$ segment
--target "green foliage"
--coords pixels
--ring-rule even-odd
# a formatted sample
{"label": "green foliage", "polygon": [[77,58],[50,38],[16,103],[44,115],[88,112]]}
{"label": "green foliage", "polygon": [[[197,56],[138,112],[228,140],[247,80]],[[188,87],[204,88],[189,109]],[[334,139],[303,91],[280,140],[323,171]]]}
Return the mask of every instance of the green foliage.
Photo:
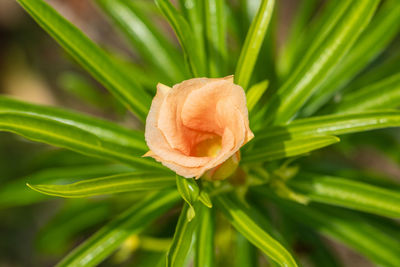
{"label": "green foliage", "polygon": [[179,40],[185,55],[186,60],[188,63],[189,69],[191,73],[195,78],[206,74],[206,69],[205,62],[202,61],[201,54],[201,49],[198,48],[199,44],[195,42],[195,37],[194,37],[189,24],[183,16],[175,8],[170,1],[166,0],[154,0],[174,30]]}
{"label": "green foliage", "polygon": [[215,227],[215,214],[213,210],[208,207],[201,205],[199,208],[198,216],[199,220],[198,225],[196,232],[195,249],[195,253],[194,262],[196,267],[200,267],[202,266],[207,267],[211,267],[215,266],[215,247],[214,243]]}
{"label": "green foliage", "polygon": [[249,112],[251,112],[254,108],[257,103],[258,103],[262,96],[268,88],[269,84],[268,80],[265,80],[253,85],[246,93],[247,105]]}
{"label": "green foliage", "polygon": [[[0,112],[0,129],[4,131],[8,131],[19,134],[29,139],[36,141],[45,143],[56,146],[70,149],[83,154],[126,163],[138,167],[147,168],[152,167],[157,168],[161,167],[150,160],[138,157],[141,150],[119,144],[113,141],[108,141],[111,136],[120,136],[119,132],[114,132],[109,128],[103,133],[100,127],[95,126],[100,134],[93,131],[88,131],[80,127],[82,123],[74,123],[73,119],[66,117],[66,122],[60,117],[56,117],[52,114],[33,114],[23,110],[19,111],[10,111],[6,108],[5,112]],[[134,139],[130,138],[130,144],[141,144]],[[89,129],[93,125],[84,125]],[[72,123],[68,123],[69,119]],[[123,142],[126,140],[120,140]]]}
{"label": "green foliage", "polygon": [[73,250],[70,254],[61,261],[57,266],[95,266],[112,253],[124,241],[131,235],[143,231],[146,226],[152,221],[172,207],[178,200],[180,195],[175,191],[167,191],[165,192],[155,193],[141,201],[134,206],[123,213],[110,222],[79,246]]}
{"label": "green foliage", "polygon": [[314,135],[339,135],[366,131],[376,129],[400,126],[400,112],[393,110],[383,110],[381,111],[369,111],[357,113],[333,115],[319,116],[308,118],[295,120],[287,125],[272,127],[265,127],[258,132],[256,142],[266,141],[267,139],[271,140],[292,139]]}
{"label": "green foliage", "polygon": [[237,260],[235,266],[239,267],[242,266],[257,266],[256,260],[256,250],[254,246],[241,234],[237,232],[236,242],[236,246]]}
{"label": "green foliage", "polygon": [[151,99],[143,90],[132,77],[128,76],[123,70],[111,57],[73,25],[57,13],[56,11],[43,1],[38,1],[22,0],[18,1],[24,8],[49,34],[87,70],[119,99],[123,103],[141,119],[144,120],[147,114]]}
{"label": "green foliage", "polygon": [[378,187],[337,177],[333,177],[317,175],[300,174],[298,178],[292,180],[289,184],[313,201],[341,206],[380,215],[396,218],[400,218],[400,193],[394,190],[383,189]]}
{"label": "green foliage", "polygon": [[102,0],[97,1],[102,8],[115,22],[125,34],[134,47],[146,61],[150,63],[153,68],[159,69],[162,73],[162,75],[168,77],[170,83],[171,81],[182,80],[187,77],[181,67],[183,61],[174,47],[148,18],[148,14],[139,8],[135,2]]}
{"label": "green foliage", "polygon": [[204,11],[204,0],[179,0],[180,6],[183,13],[190,26],[193,33],[193,39],[196,44],[198,53],[197,54],[200,66],[203,66],[205,72],[207,67],[206,58],[206,44],[205,40],[206,38],[205,34]]}
{"label": "green foliage", "polygon": [[177,175],[176,176],[176,181],[177,189],[189,207],[187,211],[187,218],[190,222],[191,221],[195,215],[195,212],[194,205],[197,201],[199,197],[200,191],[198,186],[194,178],[186,179]]}
{"label": "green foliage", "polygon": [[370,110],[382,108],[396,108],[400,106],[400,96],[399,92],[400,84],[400,73],[389,77],[381,81],[376,83],[360,89],[351,93],[344,97],[340,104],[336,105],[334,109],[336,112],[345,113],[354,112],[364,110]]}
{"label": "green foliage", "polygon": [[[366,64],[376,58],[382,51],[396,36],[400,27],[400,20],[398,19],[400,15],[400,5],[394,1],[388,0],[385,3],[374,17],[367,28],[356,42],[348,54],[334,71],[323,83],[318,90],[318,91],[310,100],[304,112],[307,115],[311,115],[324,104],[339,90],[349,83],[350,80],[355,77],[357,73],[361,71]],[[388,106],[380,106],[388,108],[389,107]]]}
{"label": "green foliage", "polygon": [[[65,204],[49,223],[44,226],[39,233],[35,243],[36,247],[47,254],[62,256],[63,253],[71,248],[76,235],[92,227],[104,222],[107,218],[110,212],[110,203],[103,201],[78,201],[74,200],[74,201],[65,203]],[[51,242],[51,246],[47,245]]]}
{"label": "green foliage", "polygon": [[235,82],[246,90],[250,81],[251,75],[257,59],[259,52],[267,31],[269,23],[271,19],[275,1],[273,0],[263,0],[260,5],[259,10],[254,19],[251,25],[247,34],[245,42],[242,49],[240,57],[238,61],[235,73]]}
{"label": "green foliage", "polygon": [[199,217],[197,216],[196,218],[188,220],[187,215],[190,209],[194,209],[196,212],[202,206],[198,204],[193,207],[188,204],[185,204],[182,210],[176,227],[175,232],[172,243],[167,253],[166,258],[166,266],[170,267],[175,266],[184,266],[188,260],[188,256],[194,237],[197,226],[199,222]]}
{"label": "green foliage", "polygon": [[336,23],[331,31],[319,42],[315,42],[304,57],[292,75],[277,92],[272,98],[267,113],[272,123],[284,123],[291,119],[302,106],[315,91],[318,85],[322,83],[351,47],[371,19],[379,1],[373,0],[369,1],[360,1],[352,2],[343,15],[343,17]]}
{"label": "green foliage", "polygon": [[144,140],[144,136],[142,132],[122,127],[114,123],[80,114],[75,112],[63,110],[58,108],[41,106],[26,103],[1,96],[0,99],[0,113],[21,115],[30,115],[39,118],[60,123],[86,131],[105,141],[114,143],[121,146],[128,147],[136,151],[146,152],[146,146]]}
{"label": "green foliage", "polygon": [[340,141],[340,139],[334,136],[325,135],[327,136],[317,136],[305,138],[296,138],[289,140],[277,141],[265,148],[263,147],[256,148],[244,154],[242,162],[245,163],[250,163],[262,161],[268,161],[301,155],[320,148],[336,143]]}
{"label": "green foliage", "polygon": [[[123,263],[141,266],[216,266],[219,261],[237,266],[260,266],[259,256],[266,256],[271,266],[300,266],[305,255],[316,266],[342,266],[334,252],[319,235],[326,236],[356,251],[378,266],[400,266],[399,218],[400,214],[400,182],[386,179],[398,162],[398,129],[386,129],[400,126],[400,88],[398,39],[400,28],[400,4],[397,0],[327,1],[313,0],[302,0],[297,8],[286,39],[280,37],[278,8],[282,2],[271,0],[246,1],[200,0],[156,1],[93,0],[123,34],[141,62],[118,58],[116,51],[106,52],[43,0],[16,0],[38,24],[54,38],[68,54],[116,98],[98,92],[96,85],[80,75],[65,73],[59,81],[65,91],[99,109],[125,118],[123,105],[144,124],[158,82],[174,85],[190,77],[222,77],[234,73],[234,79],[246,92],[250,123],[255,137],[241,149],[240,165],[231,177],[223,181],[186,179],[171,172],[154,160],[142,157],[148,151],[142,130],[130,129],[113,122],[58,108],[31,104],[0,95],[0,130],[16,134],[30,140],[76,152],[69,155],[40,157],[28,150],[7,152],[7,140],[0,139],[0,161],[19,163],[14,166],[1,165],[6,176],[15,173],[6,168],[20,168],[24,170],[0,180],[0,212],[10,212],[12,208],[51,200],[50,196],[85,199],[62,200],[61,208],[39,233],[35,243],[40,252],[60,256],[75,246],[56,266],[95,266],[107,259],[107,266]],[[362,145],[379,150],[383,159],[367,154],[373,166],[360,166],[359,158],[353,156]],[[109,222],[79,245],[75,242],[90,229],[97,227],[110,217]],[[158,24],[160,19],[171,26],[181,47],[181,52],[167,31]],[[378,164],[381,172],[377,175],[369,169]],[[343,142],[336,136],[356,134],[354,138],[342,137]],[[115,211],[127,210],[115,217]],[[285,41],[278,47],[276,39]],[[181,200],[179,207],[172,209]]]}
{"label": "green foliage", "polygon": [[220,77],[226,75],[226,71],[225,69],[227,53],[226,38],[226,15],[225,13],[226,9],[225,5],[225,1],[221,0],[204,0],[205,33],[205,37],[208,45],[207,48],[208,56],[207,60],[209,64],[208,68],[208,72],[210,77]]}
{"label": "green foliage", "polygon": [[400,262],[400,258],[398,252],[400,248],[400,241],[394,237],[389,235],[369,222],[369,221],[356,213],[351,213],[347,211],[324,206],[305,206],[284,200],[271,194],[265,194],[268,192],[264,189],[257,188],[255,192],[274,201],[288,216],[297,222],[312,228],[321,233],[347,245],[352,248],[358,251],[374,262],[378,265],[389,266],[397,266]]}
{"label": "green foliage", "polygon": [[173,175],[169,174],[146,172],[134,172],[130,173],[125,173],[111,176],[89,179],[66,185],[42,185],[26,184],[34,190],[44,194],[68,198],[80,198],[99,195],[136,191],[160,190],[172,187],[175,183]]}
{"label": "green foliage", "polygon": [[32,173],[27,177],[22,177],[4,184],[0,188],[0,208],[12,207],[32,204],[43,201],[48,199],[45,195],[37,193],[38,192],[29,189],[25,184],[55,184],[70,183],[80,179],[90,179],[101,176],[107,176],[114,175],[125,172],[132,171],[132,168],[123,165],[99,164],[92,165],[86,164],[82,166],[66,166],[68,167],[61,166],[49,168],[43,168],[36,172]]}
{"label": "green foliage", "polygon": [[277,241],[273,238],[258,225],[251,216],[251,212],[242,205],[240,203],[237,199],[231,199],[229,196],[221,195],[215,198],[217,206],[218,206],[227,218],[238,231],[270,258],[280,265],[283,266],[298,266],[288,251]]}

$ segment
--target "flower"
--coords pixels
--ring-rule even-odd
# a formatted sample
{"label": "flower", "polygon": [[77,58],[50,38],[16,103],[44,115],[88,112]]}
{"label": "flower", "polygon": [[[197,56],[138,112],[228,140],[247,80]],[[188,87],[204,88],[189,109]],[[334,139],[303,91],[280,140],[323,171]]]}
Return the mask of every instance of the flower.
{"label": "flower", "polygon": [[239,159],[238,152],[241,147],[254,137],[249,127],[248,115],[245,92],[241,87],[233,83],[233,75],[223,78],[196,78],[184,81],[171,87],[158,83],[157,92],[154,98],[146,121],[145,138],[150,151],[144,155],[152,157],[180,175],[187,178],[202,176],[207,171],[211,174],[221,167],[222,164],[233,156],[234,163]]}

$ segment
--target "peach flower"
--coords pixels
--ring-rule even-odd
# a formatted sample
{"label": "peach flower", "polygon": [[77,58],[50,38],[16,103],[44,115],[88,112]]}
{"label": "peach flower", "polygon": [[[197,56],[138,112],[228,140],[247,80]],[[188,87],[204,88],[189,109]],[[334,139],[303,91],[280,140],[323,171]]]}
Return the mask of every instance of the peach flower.
{"label": "peach flower", "polygon": [[150,151],[144,156],[150,156],[180,175],[187,178],[194,177],[198,178],[208,171],[216,170],[220,165],[231,158],[238,160],[238,150],[254,136],[249,127],[248,114],[245,93],[241,87],[233,83],[233,75],[223,78],[196,78],[184,81],[171,88],[162,84],[157,84],[157,93],[153,100],[146,122],[145,138]]}

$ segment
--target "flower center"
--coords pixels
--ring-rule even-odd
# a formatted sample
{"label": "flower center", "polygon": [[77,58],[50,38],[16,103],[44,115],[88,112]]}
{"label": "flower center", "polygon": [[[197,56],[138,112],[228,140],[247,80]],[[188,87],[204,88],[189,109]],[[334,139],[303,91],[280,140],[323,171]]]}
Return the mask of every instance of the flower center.
{"label": "flower center", "polygon": [[192,152],[192,155],[198,157],[213,157],[217,156],[220,150],[221,150],[222,140],[221,136],[216,135],[212,137],[204,140],[198,143],[194,148]]}

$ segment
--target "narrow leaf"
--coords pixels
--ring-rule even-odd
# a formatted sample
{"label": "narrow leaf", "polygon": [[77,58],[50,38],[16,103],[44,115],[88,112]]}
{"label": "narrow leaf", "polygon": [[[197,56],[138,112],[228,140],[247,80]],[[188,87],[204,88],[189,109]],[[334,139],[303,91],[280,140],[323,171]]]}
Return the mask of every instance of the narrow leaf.
{"label": "narrow leaf", "polygon": [[204,0],[179,0],[180,6],[183,13],[190,25],[193,33],[193,37],[197,46],[200,65],[206,68],[206,49],[205,34],[204,11]]}
{"label": "narrow leaf", "polygon": [[197,229],[196,234],[196,248],[194,262],[194,267],[211,267],[215,266],[215,248],[214,244],[215,226],[215,215],[213,210],[208,208],[203,205],[199,205],[199,220]]}
{"label": "narrow leaf", "polygon": [[288,251],[277,241],[273,238],[258,225],[255,222],[250,215],[251,212],[227,195],[219,195],[215,197],[215,202],[217,206],[236,229],[253,244],[274,261],[282,266],[297,266],[296,262]]}
{"label": "narrow leaf", "polygon": [[141,157],[141,152],[137,150],[107,141],[100,138],[94,134],[80,128],[55,120],[35,115],[15,112],[9,113],[0,113],[0,130],[12,132],[20,135],[31,140],[69,149],[86,155],[120,162],[141,168],[162,168],[160,165],[153,161]]}
{"label": "narrow leaf", "polygon": [[299,39],[310,20],[312,15],[315,10],[317,6],[317,0],[306,0],[299,3],[292,22],[291,21],[289,32],[287,38],[282,46],[281,51],[278,55],[277,64],[277,72],[280,77],[287,77],[288,73],[293,65],[294,55],[296,51],[299,44]]}
{"label": "narrow leaf", "polygon": [[361,89],[355,91],[345,96],[341,102],[334,107],[336,112],[345,113],[376,109],[389,108],[396,108],[400,106],[400,72],[381,81]]}
{"label": "narrow leaf", "polygon": [[197,77],[205,75],[205,67],[201,59],[195,38],[192,34],[189,23],[186,20],[172,4],[169,0],[154,0],[164,15],[175,32],[178,38],[185,55],[187,61],[191,72],[194,77]]}
{"label": "narrow leaf", "polygon": [[143,200],[119,216],[102,228],[87,240],[76,248],[56,266],[66,266],[70,267],[84,266],[95,266],[101,262],[120,246],[129,236],[140,232],[152,221],[172,207],[179,199],[179,194],[175,191],[165,191],[154,194]]}
{"label": "narrow leaf", "polygon": [[132,168],[122,165],[114,165],[104,164],[100,165],[86,164],[82,166],[53,167],[45,168],[33,173],[29,174],[28,177],[22,177],[3,184],[0,188],[0,208],[7,207],[11,207],[36,203],[42,201],[47,200],[48,196],[40,194],[30,189],[26,185],[26,183],[37,184],[48,183],[57,184],[74,182],[78,179],[88,179],[96,177],[114,175],[123,172],[133,171]]}
{"label": "narrow leaf", "polygon": [[290,185],[299,192],[305,195],[313,201],[334,205],[336,205],[380,215],[395,218],[400,218],[400,193],[393,190],[385,189],[359,182],[337,177],[324,176],[315,174],[303,174],[290,181]]}
{"label": "narrow leaf", "polygon": [[389,0],[380,8],[377,14],[351,49],[348,54],[333,72],[328,76],[326,78],[323,83],[318,89],[317,93],[313,95],[304,110],[302,114],[308,116],[312,114],[328,101],[338,91],[348,84],[351,79],[353,78],[381,53],[398,34],[400,27],[400,4],[397,0],[393,1]]}
{"label": "narrow leaf", "polygon": [[365,1],[358,1],[352,2],[350,7],[327,37],[321,43],[316,49],[310,49],[310,52],[305,55],[304,59],[290,78],[277,92],[271,99],[270,104],[265,114],[269,115],[269,122],[276,124],[284,123],[291,119],[303,105],[336,66],[351,47],[370,20],[379,2],[378,0],[367,0]]}
{"label": "narrow leaf", "polygon": [[375,64],[364,71],[359,75],[352,80],[348,86],[346,86],[346,92],[352,92],[361,88],[364,88],[372,84],[376,83],[385,79],[397,73],[400,68],[400,49],[398,49],[395,51],[379,63]]}
{"label": "narrow leaf", "polygon": [[113,59],[72,24],[64,18],[48,4],[42,0],[17,0],[20,4],[37,22],[46,31],[76,60],[123,103],[143,121],[145,120],[151,101],[149,95],[130,77],[119,67]]}
{"label": "narrow leaf", "polygon": [[274,0],[263,0],[260,5],[259,9],[254,19],[247,34],[246,39],[239,58],[236,69],[235,74],[235,82],[246,90],[247,90],[256,61],[267,31],[269,23],[271,19],[275,2]]}
{"label": "narrow leaf", "polygon": [[369,111],[357,113],[328,115],[295,120],[289,124],[275,127],[266,127],[255,133],[255,143],[264,143],[268,140],[300,138],[312,135],[339,135],[351,133],[368,131],[369,130],[400,126],[400,112],[393,110],[383,110],[381,111]]}
{"label": "narrow leaf", "polygon": [[236,247],[235,260],[235,267],[240,267],[244,266],[255,267],[257,266],[257,251],[255,247],[241,234],[237,232],[235,243]]}
{"label": "narrow leaf", "polygon": [[[186,266],[185,263],[188,257],[188,253],[189,253],[198,223],[199,215],[194,219],[190,221],[187,220],[187,215],[185,215],[189,212],[190,206],[187,204],[185,204],[178,221],[172,243],[170,248],[167,253],[166,258],[166,265],[164,265],[168,267],[181,266]],[[198,207],[202,206],[199,202],[195,207],[196,211],[198,211]]]}
{"label": "narrow leaf", "polygon": [[162,174],[164,173],[140,172],[128,173],[120,174],[98,178],[84,180],[72,184],[62,185],[40,185],[26,184],[32,189],[40,193],[55,196],[69,198],[80,198],[99,195],[136,191],[157,190],[161,190],[173,187],[175,183],[174,175]]}
{"label": "narrow leaf", "polygon": [[379,266],[400,266],[400,242],[391,236],[383,232],[378,228],[374,226],[364,218],[355,213],[351,213],[344,210],[324,205],[313,205],[305,206],[281,199],[269,193],[265,187],[252,188],[252,192],[262,197],[266,197],[276,203],[285,214],[299,223],[306,225],[327,236],[342,243],[359,252]]}
{"label": "narrow leaf", "polygon": [[102,140],[131,148],[135,150],[139,150],[144,153],[148,150],[144,140],[144,136],[143,132],[122,127],[114,123],[104,120],[99,119],[75,112],[64,110],[60,108],[42,106],[28,103],[0,96],[0,113],[33,115],[38,118],[48,119],[84,130],[95,135]]}
{"label": "narrow leaf", "polygon": [[[311,53],[310,50],[315,51],[322,42],[333,30],[338,21],[342,19],[343,15],[350,5],[351,1],[326,1],[320,11],[315,16],[310,23],[296,40],[292,46],[293,48],[290,57],[287,57],[288,62],[280,62],[277,64],[282,65],[283,69],[278,69],[281,73],[280,77],[282,81],[286,80],[289,74],[293,74],[293,72],[298,63],[303,59],[306,53]],[[302,1],[306,3],[311,1]],[[281,59],[285,61],[285,58]]]}
{"label": "narrow leaf", "polygon": [[206,33],[207,53],[207,57],[209,73],[209,77],[221,77],[226,75],[225,64],[227,55],[226,38],[226,18],[225,9],[226,9],[224,0],[205,0],[204,3]]}
{"label": "narrow leaf", "polygon": [[307,138],[299,138],[288,140],[280,140],[269,143],[264,142],[262,147],[257,147],[251,150],[244,151],[242,162],[245,163],[252,163],[262,161],[269,161],[289,157],[291,157],[307,153],[317,149],[331,145],[340,141],[340,139],[334,136],[311,136]]}
{"label": "narrow leaf", "polygon": [[268,80],[264,80],[250,87],[250,88],[246,93],[247,107],[249,112],[251,112],[260,99],[267,89],[269,85],[269,81]]}
{"label": "narrow leaf", "polygon": [[128,39],[138,51],[141,56],[155,68],[159,69],[172,81],[179,81],[184,80],[185,76],[182,67],[181,68],[183,61],[174,47],[160,32],[154,24],[148,17],[149,15],[144,12],[132,2],[119,0],[97,0],[97,2],[119,27],[125,34]]}

